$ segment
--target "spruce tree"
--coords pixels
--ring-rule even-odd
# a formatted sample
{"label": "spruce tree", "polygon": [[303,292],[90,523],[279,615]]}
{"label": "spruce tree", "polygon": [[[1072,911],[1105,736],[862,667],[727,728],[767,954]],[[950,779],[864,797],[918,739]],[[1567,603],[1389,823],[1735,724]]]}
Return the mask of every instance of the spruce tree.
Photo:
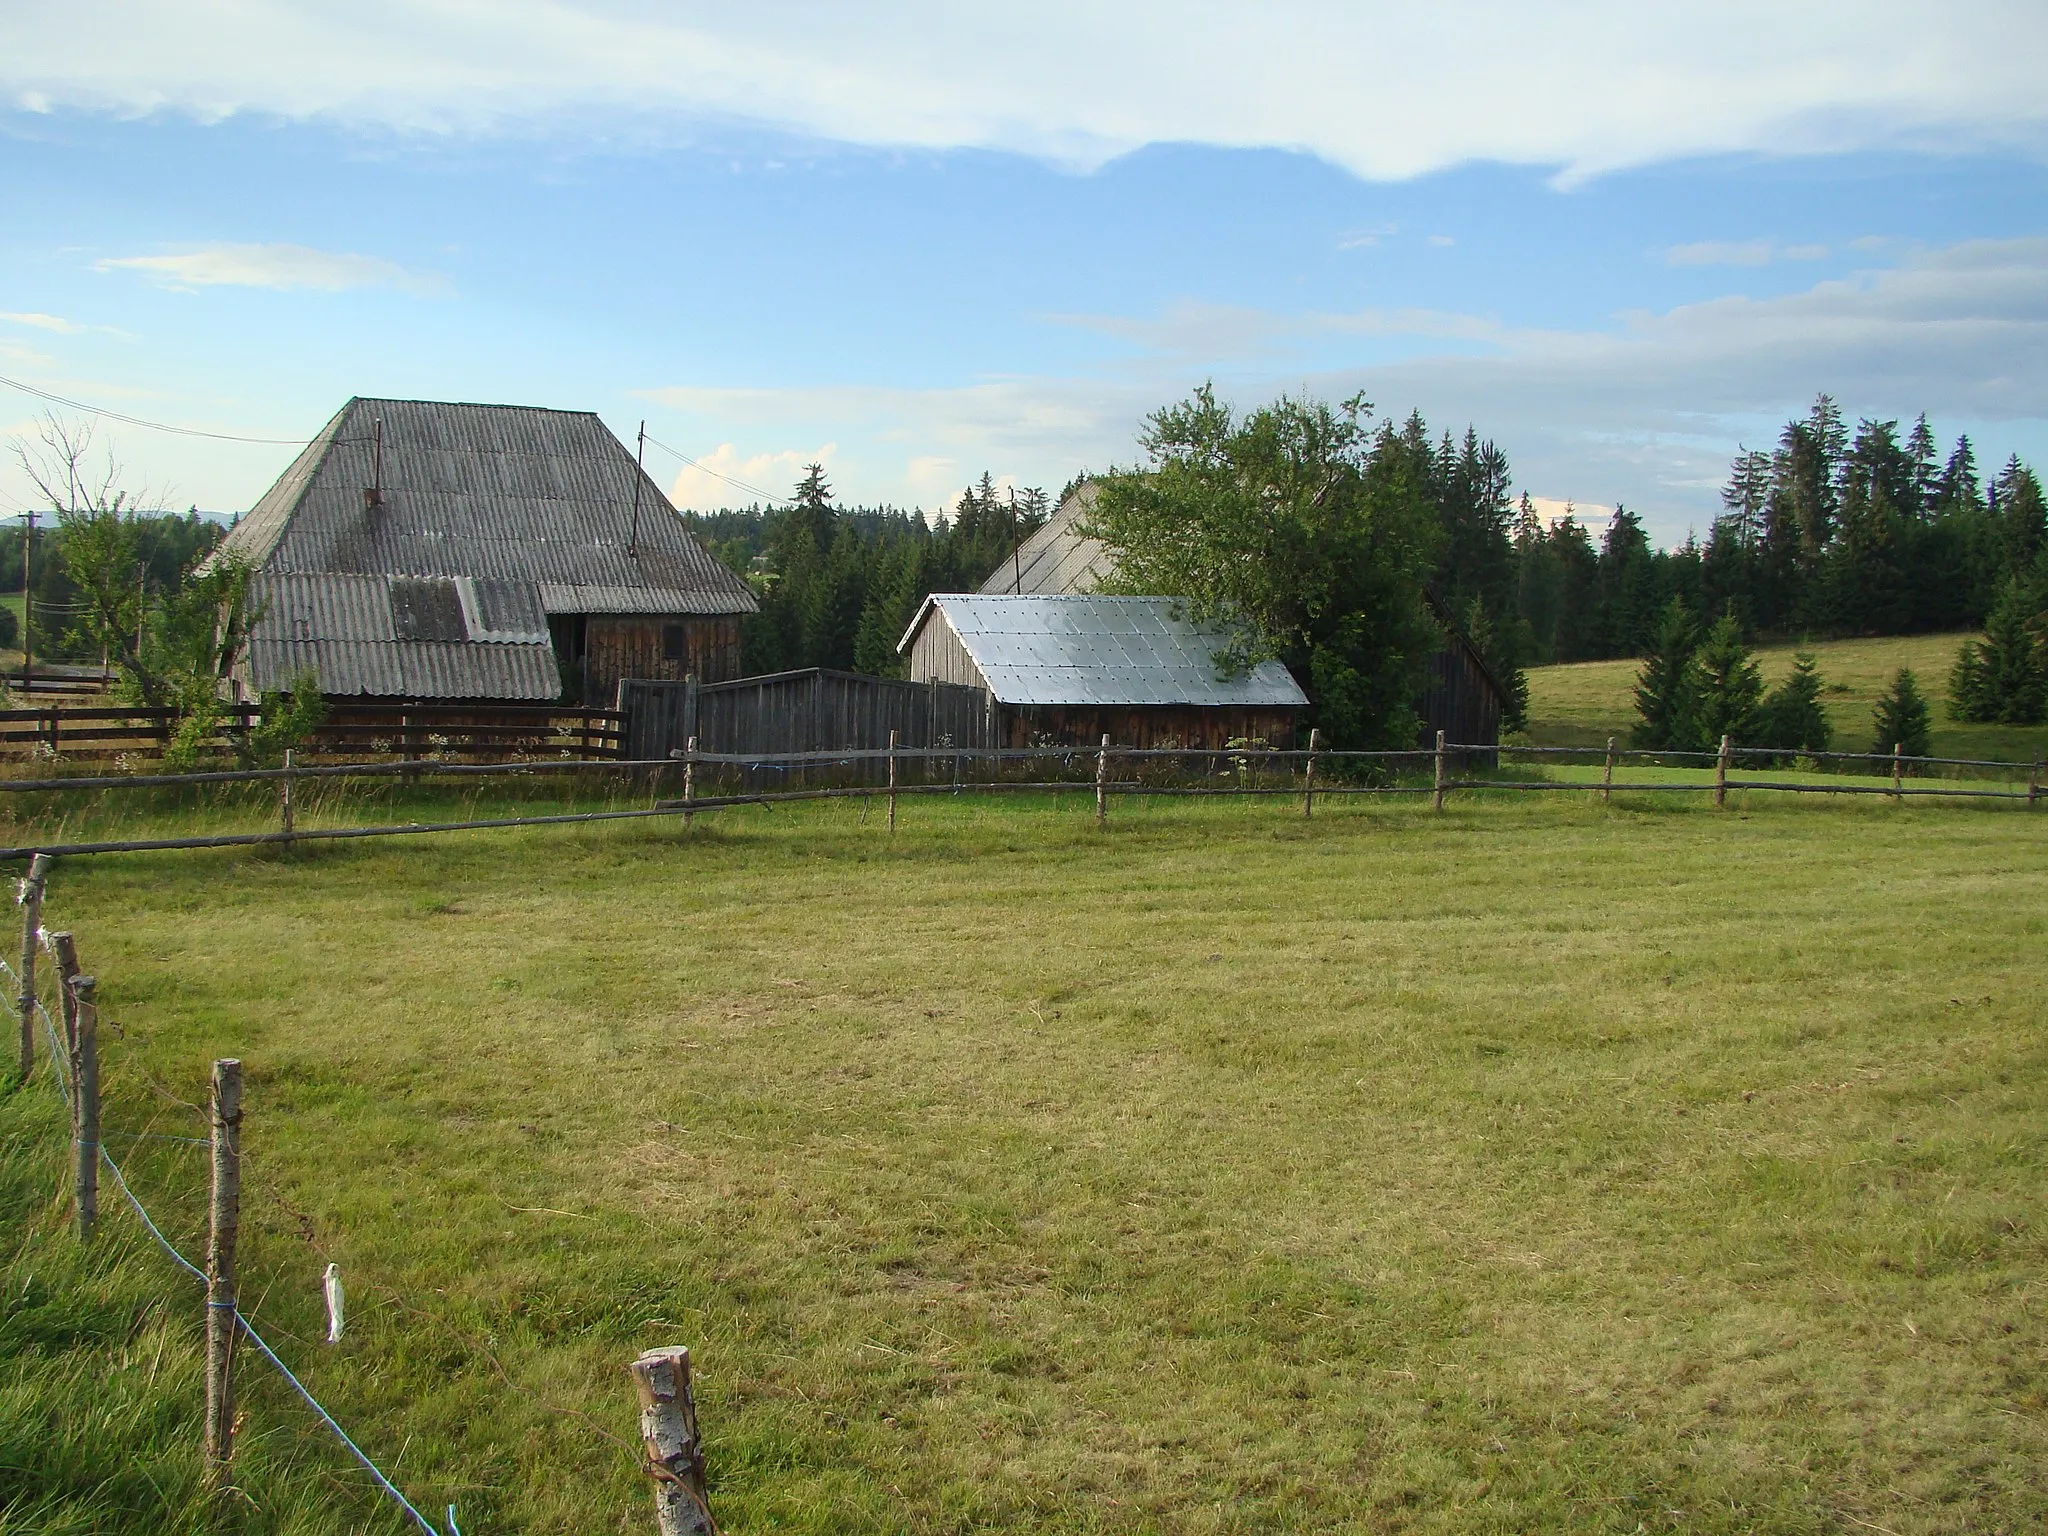
{"label": "spruce tree", "polygon": [[1928,756],[1931,739],[1931,717],[1929,708],[1910,669],[1901,668],[1896,675],[1891,688],[1879,701],[1874,716],[1873,754],[1890,755],[1896,747],[1909,757]]}
{"label": "spruce tree", "polygon": [[1737,744],[1746,744],[1755,733],[1757,712],[1764,692],[1760,667],[1744,643],[1739,622],[1731,612],[1726,614],[1713,625],[1693,653],[1690,669],[1691,734],[1701,750],[1713,750],[1724,735],[1733,738]]}
{"label": "spruce tree", "polygon": [[1986,621],[1984,640],[1964,642],[1950,678],[1949,693],[1953,715],[1961,721],[2036,724],[2048,716],[2048,603],[2032,585],[2015,578],[2007,582]]}
{"label": "spruce tree", "polygon": [[1814,655],[1803,651],[1796,654],[1792,672],[1760,705],[1754,729],[1755,742],[1787,754],[1826,752],[1832,744],[1832,729],[1821,701],[1823,686]]}
{"label": "spruce tree", "polygon": [[1675,598],[1664,608],[1658,622],[1654,643],[1644,660],[1633,695],[1640,719],[1631,736],[1633,745],[1655,749],[1690,750],[1694,744],[1691,699],[1691,664],[1696,641],[1696,628],[1683,602]]}

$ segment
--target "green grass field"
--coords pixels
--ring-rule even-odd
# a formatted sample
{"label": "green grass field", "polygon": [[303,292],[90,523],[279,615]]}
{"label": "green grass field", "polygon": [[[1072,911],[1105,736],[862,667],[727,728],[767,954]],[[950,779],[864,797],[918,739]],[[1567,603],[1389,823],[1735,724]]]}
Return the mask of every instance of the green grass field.
{"label": "green grass field", "polygon": [[[2030,762],[2048,754],[2048,726],[2020,727],[1968,724],[1950,719],[1946,699],[1947,681],[1959,647],[1968,636],[1956,634],[1815,642],[1806,646],[1773,646],[1758,651],[1767,685],[1776,685],[1790,670],[1795,653],[1803,648],[1816,654],[1821,675],[1829,687],[1825,700],[1839,751],[1867,751],[1872,746],[1872,709],[1901,666],[1912,670],[1932,709],[1934,755]],[[1529,671],[1529,740],[1536,745],[1597,745],[1613,734],[1625,744],[1636,717],[1631,694],[1641,663],[1632,659],[1536,668]]]}
{"label": "green grass field", "polygon": [[[189,1136],[212,1057],[248,1063],[243,1296],[257,1321],[400,1484],[478,1533],[651,1531],[624,1362],[656,1342],[695,1348],[715,1505],[729,1531],[2025,1531],[2048,1522],[2048,1273],[2047,815],[2004,806],[1843,804],[1465,797],[1440,818],[1414,802],[1327,802],[1307,825],[1288,802],[1117,802],[1104,834],[1082,796],[907,801],[899,833],[847,802],[585,829],[499,833],[248,857],[214,853],[73,861],[56,872],[45,921],[73,928],[105,1000],[109,1126]],[[81,1260],[67,1232],[56,1099],[41,1077],[0,1104],[8,1246],[0,1272],[0,1532],[398,1531],[371,1489],[260,1365],[245,1366],[244,1499],[216,1523],[196,1508],[199,1300],[106,1194],[105,1242]],[[113,1141],[185,1250],[198,1250],[205,1154],[180,1142]],[[333,1260],[349,1281],[353,1319],[341,1347],[320,1345],[319,1274]]]}

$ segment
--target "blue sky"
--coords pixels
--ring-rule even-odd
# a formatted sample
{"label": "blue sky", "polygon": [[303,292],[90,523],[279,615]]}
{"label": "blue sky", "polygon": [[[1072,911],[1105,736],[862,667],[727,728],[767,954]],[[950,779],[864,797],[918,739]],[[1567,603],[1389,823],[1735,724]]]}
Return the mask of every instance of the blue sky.
{"label": "blue sky", "polygon": [[[1928,413],[1945,437],[1968,430],[1983,462],[2048,455],[2048,123],[2034,69],[2048,53],[2048,19],[2037,5],[1614,6],[1381,8],[1290,0],[1250,27],[1241,8],[922,6],[766,5],[735,21],[706,6],[389,0],[353,10],[166,0],[0,17],[0,309],[0,376],[141,418],[281,442],[227,443],[102,422],[99,439],[157,500],[245,508],[350,394],[480,399],[598,410],[624,438],[636,427],[732,477],[725,481],[652,451],[649,466],[689,506],[747,501],[732,480],[783,494],[805,461],[822,458],[845,499],[938,507],[976,474],[1056,488],[1080,468],[1130,461],[1141,415],[1206,378],[1243,403],[1286,390],[1365,394],[1384,411],[1494,438],[1545,505],[1636,506],[1664,540],[1707,525],[1728,456],[1828,389],[1853,416]],[[0,436],[25,431],[39,402],[0,387]],[[0,468],[0,508],[29,499],[12,463]]]}

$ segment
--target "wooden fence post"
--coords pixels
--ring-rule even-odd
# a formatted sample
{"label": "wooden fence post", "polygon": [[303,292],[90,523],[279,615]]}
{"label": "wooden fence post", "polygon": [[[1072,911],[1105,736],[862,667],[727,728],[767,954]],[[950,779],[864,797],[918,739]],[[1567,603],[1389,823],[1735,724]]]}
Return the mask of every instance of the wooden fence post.
{"label": "wooden fence post", "polygon": [[1892,796],[1895,804],[1902,803],[1903,752],[1903,744],[1895,741],[1892,766]]}
{"label": "wooden fence post", "polygon": [[80,973],[74,936],[66,929],[48,935],[48,944],[57,963],[57,987],[60,998],[61,1030],[67,1061],[76,1053],[76,1000],[70,984]]}
{"label": "wooden fence post", "polygon": [[1717,757],[1714,802],[1717,808],[1725,807],[1727,790],[1727,778],[1730,761],[1730,735],[1724,734],[1721,738]]}
{"label": "wooden fence post", "polygon": [[1603,773],[1601,796],[1603,804],[1610,803],[1615,763],[1615,738],[1611,736],[1607,739],[1605,763]]}
{"label": "wooden fence post", "polygon": [[1315,757],[1319,741],[1319,729],[1312,727],[1310,734],[1305,770],[1303,813],[1305,819],[1312,819],[1314,785]]}
{"label": "wooden fence post", "polygon": [[898,731],[892,728],[889,733],[887,768],[888,802],[888,829],[892,833],[896,830],[898,798],[897,793],[898,776],[897,753]]}
{"label": "wooden fence post", "polygon": [[2041,794],[2041,782],[2043,771],[2043,762],[2037,758],[2030,775],[2027,803],[2030,810],[2034,807]]}
{"label": "wooden fence post", "polygon": [[[694,800],[695,760],[697,748],[697,737],[693,734],[688,737],[684,753],[684,770],[683,801],[687,808]],[[690,824],[694,814],[686,808],[683,817],[686,828]]]}
{"label": "wooden fence post", "polygon": [[659,1536],[717,1536],[709,1510],[705,1470],[691,1384],[689,1351],[681,1346],[645,1352],[629,1366],[640,1408],[640,1430],[649,1472],[653,1479]]}
{"label": "wooden fence post", "polygon": [[32,859],[21,889],[23,916],[21,959],[19,971],[20,991],[18,1000],[20,1029],[18,1079],[24,1083],[32,1072],[35,1052],[36,966],[40,944],[40,916],[42,900],[50,861],[46,855],[36,854]]}
{"label": "wooden fence post", "polygon": [[1108,752],[1110,737],[1106,732],[1101,739],[1101,746],[1098,756],[1096,779],[1096,816],[1098,828],[1106,825],[1106,795]]}
{"label": "wooden fence post", "polygon": [[216,1493],[226,1488],[233,1448],[234,1408],[232,1370],[237,1314],[235,1255],[238,1233],[242,1066],[239,1060],[223,1059],[213,1063],[211,1107],[212,1176],[209,1237],[206,1257],[207,1279],[206,1407],[203,1469],[208,1488]]}
{"label": "wooden fence post", "polygon": [[1446,761],[1446,732],[1439,729],[1436,733],[1434,755],[1434,781],[1433,810],[1440,813],[1444,809],[1447,790]]}
{"label": "wooden fence post", "polygon": [[91,976],[76,976],[69,983],[75,1000],[76,1038],[72,1061],[74,1088],[74,1199],[78,1240],[85,1242],[91,1238],[97,1217],[97,1175],[100,1141],[100,1102],[97,1033],[96,982]]}
{"label": "wooden fence post", "polygon": [[295,831],[295,818],[293,796],[294,750],[288,748],[284,754],[283,777],[280,781],[280,805],[281,831],[288,841]]}

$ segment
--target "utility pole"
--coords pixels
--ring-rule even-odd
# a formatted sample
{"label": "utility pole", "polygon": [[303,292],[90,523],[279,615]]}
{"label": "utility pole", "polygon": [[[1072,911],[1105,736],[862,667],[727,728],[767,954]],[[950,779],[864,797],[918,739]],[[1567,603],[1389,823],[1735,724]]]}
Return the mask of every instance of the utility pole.
{"label": "utility pole", "polygon": [[644,418],[639,425],[631,525],[627,554],[630,559],[637,559],[637,532],[642,491],[641,484],[644,474],[644,452],[646,441]]}
{"label": "utility pole", "polygon": [[31,626],[32,608],[31,565],[36,512],[33,507],[26,509],[23,560],[23,600],[22,623],[23,677],[24,691],[29,689],[32,654]]}

